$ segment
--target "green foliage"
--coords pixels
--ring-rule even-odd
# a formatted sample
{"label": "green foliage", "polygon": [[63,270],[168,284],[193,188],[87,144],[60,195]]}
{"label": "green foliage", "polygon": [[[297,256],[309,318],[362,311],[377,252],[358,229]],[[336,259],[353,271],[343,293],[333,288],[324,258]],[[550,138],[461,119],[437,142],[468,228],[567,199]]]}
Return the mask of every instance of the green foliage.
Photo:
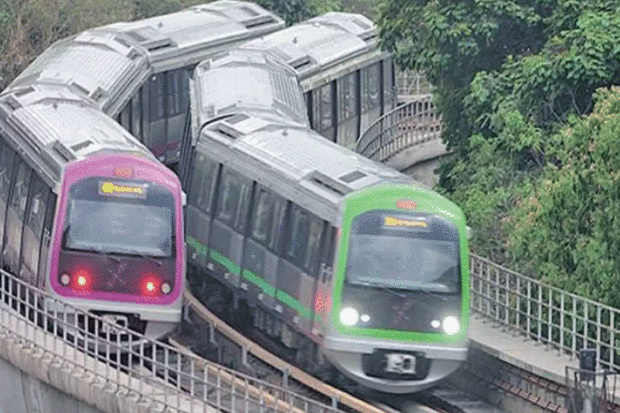
{"label": "green foliage", "polygon": [[470,83],[477,72],[498,70],[508,56],[538,51],[545,41],[543,20],[551,13],[547,3],[552,0],[526,1],[504,0],[469,0],[456,2],[451,0],[381,0],[378,22],[383,47],[394,53],[395,59],[401,66],[425,72],[431,82],[436,88],[434,100],[437,106],[442,112],[445,129],[444,135],[449,146],[466,150],[468,137],[474,133],[470,119],[462,117],[463,102],[468,92]]}
{"label": "green foliage", "polygon": [[207,0],[133,0],[135,3],[136,10],[134,18],[136,20],[172,13],[192,6],[211,2]]}
{"label": "green foliage", "polygon": [[268,10],[272,11],[284,19],[287,25],[291,25],[318,15],[323,14],[329,11],[336,11],[340,9],[340,0],[256,0],[256,3]]}
{"label": "green foliage", "polygon": [[4,0],[0,6],[0,89],[2,89],[38,55],[56,40],[76,33],[90,27],[108,24],[116,21],[133,19],[135,11],[134,0],[111,0],[104,2],[97,0]]}
{"label": "green foliage", "polygon": [[526,263],[536,274],[553,284],[602,301],[614,306],[620,306],[620,298],[614,291],[620,279],[620,200],[620,88],[598,90],[595,110],[587,117],[571,117],[566,127],[553,136],[554,154],[559,161],[560,167],[550,164],[544,170],[544,178],[537,183],[531,194],[518,209],[513,211],[509,220],[513,227],[509,239],[509,248],[515,261]]}

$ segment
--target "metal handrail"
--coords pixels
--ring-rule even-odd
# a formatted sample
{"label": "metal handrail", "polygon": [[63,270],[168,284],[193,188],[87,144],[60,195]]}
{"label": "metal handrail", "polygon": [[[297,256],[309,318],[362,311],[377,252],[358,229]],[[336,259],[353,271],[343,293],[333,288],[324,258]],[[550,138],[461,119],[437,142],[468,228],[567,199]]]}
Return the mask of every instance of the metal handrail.
{"label": "metal handrail", "polygon": [[384,115],[373,123],[359,138],[356,145],[356,152],[378,162],[384,162],[406,149],[433,140],[440,138],[441,130],[441,115],[436,112],[432,102],[432,95],[425,95],[397,107]]}
{"label": "metal handrail", "polygon": [[472,310],[502,326],[518,332],[533,340],[546,344],[550,348],[576,358],[583,347],[596,349],[597,360],[602,368],[620,372],[620,310],[551,286],[539,280],[517,273],[481,257],[471,254],[471,306]]}
{"label": "metal handrail", "polygon": [[[70,393],[74,393],[61,385],[72,382],[65,377],[74,377],[89,382],[93,391],[73,395],[105,411],[94,399],[98,388],[102,400],[112,388],[115,395],[126,395],[124,401],[166,412],[209,412],[226,410],[232,413],[243,412],[335,412],[339,410],[300,395],[286,388],[248,376],[146,337],[71,306],[22,281],[13,275],[0,270],[0,356],[12,362],[24,361],[20,367],[50,384]],[[61,377],[56,383],[50,382],[56,375]],[[51,374],[53,368],[57,369],[60,374]],[[47,369],[38,365],[45,362]]]}

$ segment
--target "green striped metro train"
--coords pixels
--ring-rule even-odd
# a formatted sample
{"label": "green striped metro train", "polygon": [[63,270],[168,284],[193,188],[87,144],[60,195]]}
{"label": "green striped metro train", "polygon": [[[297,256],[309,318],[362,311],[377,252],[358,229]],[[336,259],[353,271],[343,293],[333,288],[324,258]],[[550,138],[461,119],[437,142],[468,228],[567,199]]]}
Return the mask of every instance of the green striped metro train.
{"label": "green striped metro train", "polygon": [[238,50],[198,66],[191,84],[192,124],[183,142],[181,177],[189,196],[186,214],[188,277],[192,293],[210,308],[231,313],[274,342],[286,354],[312,373],[332,366],[365,387],[389,393],[408,393],[428,388],[456,369],[466,359],[469,310],[468,252],[465,219],[459,207],[401,173],[367,159],[321,137],[308,126],[302,94],[293,71],[272,55]]}

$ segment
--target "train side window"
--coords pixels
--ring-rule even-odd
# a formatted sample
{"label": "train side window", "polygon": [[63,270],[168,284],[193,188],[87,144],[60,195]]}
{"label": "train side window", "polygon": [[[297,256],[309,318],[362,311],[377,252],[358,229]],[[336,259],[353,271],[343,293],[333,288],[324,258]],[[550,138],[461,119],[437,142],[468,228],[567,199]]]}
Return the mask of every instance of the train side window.
{"label": "train side window", "polygon": [[7,202],[9,197],[11,180],[13,169],[13,164],[15,157],[15,152],[6,144],[4,144],[0,154],[0,198],[5,202]]}
{"label": "train side window", "polygon": [[48,189],[47,192],[48,196],[45,201],[47,206],[47,212],[44,221],[44,226],[41,238],[41,243],[38,268],[38,279],[37,284],[39,287],[43,287],[45,278],[48,273],[48,269],[49,263],[47,258],[48,256],[51,238],[51,235],[55,212],[56,199],[56,195]]}
{"label": "train side window", "polygon": [[314,129],[315,121],[314,112],[313,95],[313,91],[309,91],[305,93],[304,94],[304,100],[306,104],[307,112],[310,123],[311,128]]}
{"label": "train side window", "polygon": [[167,80],[168,97],[167,101],[168,105],[167,117],[171,117],[182,113],[185,109],[183,106],[183,98],[184,86],[183,84],[185,71],[183,68],[166,72]]}
{"label": "train side window", "polygon": [[309,224],[308,242],[304,262],[304,267],[309,273],[314,274],[317,268],[322,235],[324,226],[323,221],[315,217],[311,217]]}
{"label": "train side window", "polygon": [[253,208],[251,230],[251,237],[258,242],[264,245],[268,244],[268,238],[270,234],[269,230],[273,216],[273,208],[274,200],[271,194],[265,189],[259,187],[257,195],[255,197],[256,201]]}
{"label": "train side window", "polygon": [[308,237],[308,231],[309,221],[308,213],[296,205],[291,205],[292,212],[291,219],[290,235],[287,244],[286,242],[287,247],[285,253],[286,257],[292,262],[301,267],[303,263],[306,244]]}
{"label": "train side window", "polygon": [[28,192],[30,184],[31,172],[30,167],[23,161],[19,163],[16,177],[10,202],[9,201],[10,206],[18,215],[19,219],[23,221],[26,209]]}
{"label": "train side window", "polygon": [[14,153],[7,143],[2,144],[2,140],[0,140],[0,252],[3,244],[4,235],[6,212],[13,168]]}
{"label": "train side window", "polygon": [[36,175],[32,183],[27,215],[25,223],[29,230],[24,229],[22,252],[22,264],[20,272],[24,275],[27,271],[29,276],[34,281],[38,270],[40,246],[42,232],[46,215],[49,191],[47,187]]}
{"label": "train side window", "polygon": [[320,121],[320,130],[324,130],[328,129],[333,126],[332,107],[332,87],[331,83],[324,86],[319,89]]}
{"label": "train side window", "polygon": [[163,119],[166,115],[165,111],[166,109],[165,96],[166,92],[165,83],[165,73],[153,74],[149,82],[150,106],[150,122],[152,122]]}
{"label": "train side window", "polygon": [[131,126],[132,124],[131,132],[138,140],[142,141],[142,137],[141,133],[142,127],[142,117],[141,90],[132,97],[130,104],[131,106],[131,113],[132,117]]}
{"label": "train side window", "polygon": [[47,207],[46,202],[47,202],[48,188],[41,180],[41,179],[35,176],[30,197],[28,215],[26,221],[26,225],[34,231],[35,235],[39,238],[43,226]]}
{"label": "train side window", "polygon": [[365,112],[380,105],[380,77],[381,73],[380,62],[360,70],[362,79],[361,85],[362,89],[362,112]]}
{"label": "train side window", "polygon": [[380,89],[383,93],[383,102],[384,106],[383,113],[387,112],[393,108],[395,103],[395,68],[392,60],[388,58],[383,61],[382,71],[383,77],[383,83]]}
{"label": "train side window", "polygon": [[219,164],[202,154],[197,154],[193,169],[194,173],[193,174],[189,200],[190,204],[195,206],[205,213],[210,214],[211,210],[211,200],[217,176],[217,171]]}
{"label": "train side window", "polygon": [[339,92],[338,107],[339,109],[338,114],[338,122],[343,122],[348,120],[355,116],[357,111],[356,75],[356,73],[352,73],[340,79],[339,78],[337,83]]}
{"label": "train side window", "polygon": [[274,252],[278,253],[280,242],[281,234],[283,234],[285,226],[286,213],[287,207],[287,202],[284,198],[274,195],[273,217],[272,221],[272,225],[270,237],[269,248]]}
{"label": "train side window", "polygon": [[131,102],[127,102],[126,104],[119,115],[117,120],[120,125],[124,127],[127,131],[131,131],[132,130],[131,123],[132,119],[131,112],[132,108],[131,106]]}
{"label": "train side window", "polygon": [[220,197],[218,203],[217,218],[239,231],[244,227],[247,214],[247,210],[252,181],[230,170],[225,169],[223,173],[219,191]]}

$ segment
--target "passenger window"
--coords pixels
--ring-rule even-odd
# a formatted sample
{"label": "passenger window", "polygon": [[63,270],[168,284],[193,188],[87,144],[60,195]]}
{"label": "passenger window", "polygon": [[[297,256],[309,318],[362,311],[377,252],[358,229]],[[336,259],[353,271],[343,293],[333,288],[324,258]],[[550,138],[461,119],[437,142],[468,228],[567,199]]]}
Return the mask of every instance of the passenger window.
{"label": "passenger window", "polygon": [[245,225],[245,215],[246,215],[251,181],[231,171],[227,171],[223,175],[219,193],[221,194],[218,204],[218,218],[232,227],[239,230]]}
{"label": "passenger window", "polygon": [[142,122],[141,126],[142,132],[142,141],[147,147],[152,148],[152,139],[150,135],[150,111],[151,103],[149,99],[150,94],[149,92],[150,88],[148,83],[141,88],[142,117]]}
{"label": "passenger window", "polygon": [[0,197],[6,202],[8,198],[10,190],[10,186],[13,169],[13,164],[15,157],[15,152],[5,143],[0,154]]}
{"label": "passenger window", "polygon": [[384,95],[384,113],[390,110],[394,107],[395,101],[395,70],[394,65],[391,59],[387,59],[383,61],[383,84],[380,90],[382,90]]}
{"label": "passenger window", "polygon": [[31,170],[28,165],[23,162],[19,162],[16,179],[14,184],[12,198],[10,202],[10,205],[13,210],[17,212],[19,219],[23,221],[26,208],[29,184],[30,186]]}
{"label": "passenger window", "polygon": [[320,124],[321,130],[325,130],[330,128],[333,124],[332,117],[332,85],[328,84],[320,88],[319,92],[320,94]]}
{"label": "passenger window", "polygon": [[150,99],[150,121],[153,122],[165,118],[165,73],[160,73],[152,76],[149,83]]}
{"label": "passenger window", "polygon": [[183,77],[184,69],[180,69],[176,70],[172,70],[166,73],[167,78],[168,92],[168,115],[169,117],[177,115],[183,112],[185,108],[182,107],[183,83]]}
{"label": "passenger window", "polygon": [[263,244],[267,244],[269,233],[269,229],[273,214],[273,197],[266,190],[261,188],[258,192],[254,209],[253,208],[252,228],[251,235],[253,239]]}
{"label": "passenger window", "polygon": [[280,243],[279,241],[284,230],[285,221],[287,206],[287,201],[284,199],[274,195],[274,201],[272,225],[270,239],[269,248],[273,251],[277,253],[279,249],[278,246]]}
{"label": "passenger window", "polygon": [[293,205],[292,208],[292,221],[289,241],[287,245],[286,255],[291,261],[299,266],[303,263],[303,257],[305,250],[308,233],[308,214],[297,206]]}
{"label": "passenger window", "polygon": [[25,224],[32,229],[35,235],[39,238],[43,227],[47,208],[47,203],[48,190],[46,185],[37,177],[34,178],[32,193],[31,195],[30,208],[28,212],[28,216]]}
{"label": "passenger window", "polygon": [[20,267],[20,273],[23,277],[27,277],[34,281],[38,270],[39,260],[39,254],[41,247],[41,237],[46,215],[48,196],[48,188],[36,175],[33,181],[28,210],[28,215],[26,219],[26,225],[31,231],[25,229],[23,233],[22,260],[22,264]]}
{"label": "passenger window", "polygon": [[218,163],[211,160],[202,154],[198,154],[193,168],[194,174],[192,178],[192,182],[190,194],[190,204],[195,206],[204,212],[209,214],[211,210],[211,201],[217,175]]}
{"label": "passenger window", "polygon": [[361,70],[362,82],[361,81],[362,89],[362,113],[379,106],[380,102],[380,63],[378,63]]}
{"label": "passenger window", "polygon": [[132,123],[131,121],[132,127],[131,132],[133,136],[142,141],[141,128],[142,117],[141,116],[142,111],[141,98],[141,92],[138,92],[131,100],[131,105]]}
{"label": "passenger window", "polygon": [[340,123],[348,120],[352,118],[356,115],[357,111],[356,75],[356,73],[352,73],[338,80],[339,96],[339,107],[338,122]]}
{"label": "passenger window", "polygon": [[320,243],[323,230],[323,222],[318,219],[313,217],[310,222],[310,226],[308,238],[308,243],[306,253],[305,255],[304,268],[314,275],[317,267],[319,254],[320,250]]}

